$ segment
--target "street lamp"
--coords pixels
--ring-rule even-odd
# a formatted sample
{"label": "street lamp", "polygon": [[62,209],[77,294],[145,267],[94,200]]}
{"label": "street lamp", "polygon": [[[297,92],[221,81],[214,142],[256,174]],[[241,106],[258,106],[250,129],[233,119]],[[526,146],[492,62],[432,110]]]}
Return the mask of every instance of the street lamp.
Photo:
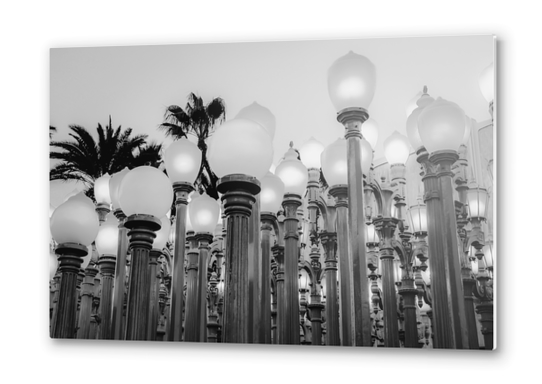
{"label": "street lamp", "polygon": [[96,248],[99,254],[98,264],[100,269],[102,289],[100,308],[101,312],[100,339],[111,339],[112,302],[113,294],[113,282],[115,271],[119,238],[119,222],[111,212],[106,217],[100,228],[95,241]]}
{"label": "street lamp", "polygon": [[175,197],[176,216],[174,225],[175,231],[173,232],[175,240],[171,289],[171,299],[170,312],[168,322],[168,341],[181,341],[183,333],[183,325],[184,299],[183,301],[185,247],[187,227],[187,208],[189,195],[194,189],[193,185],[198,175],[201,166],[202,158],[202,154],[197,145],[185,138],[182,138],[172,143],[167,149],[164,158],[168,174],[172,184]]}
{"label": "street lamp", "polygon": [[328,71],[328,89],[331,100],[337,111],[337,120],[345,126],[345,137],[347,141],[348,176],[348,191],[351,249],[353,260],[352,267],[353,271],[354,291],[355,346],[371,346],[371,325],[369,288],[367,284],[367,267],[364,224],[365,217],[363,178],[361,165],[363,150],[361,144],[362,139],[361,126],[369,117],[367,110],[373,98],[376,86],[376,69],[372,62],[364,56],[358,55],[352,52],[336,60]]}
{"label": "street lamp", "polygon": [[94,186],[94,193],[97,205],[96,210],[98,212],[100,223],[104,222],[106,216],[110,211],[111,200],[109,187],[111,176],[107,173],[95,180]]}
{"label": "street lamp", "polygon": [[54,252],[59,256],[60,283],[58,305],[53,321],[52,338],[75,338],[75,329],[77,298],[77,277],[83,261],[82,257],[88,254],[87,246],[93,242],[98,232],[99,222],[93,202],[81,192],[72,197],[55,209],[50,219],[50,227],[53,238],[58,244]]}
{"label": "street lamp", "polygon": [[[279,323],[278,333],[284,335],[283,343],[287,344],[299,344],[299,318],[298,273],[298,259],[299,253],[297,248],[299,237],[297,229],[298,224],[297,209],[302,205],[302,196],[304,196],[308,180],[308,171],[306,167],[298,158],[297,152],[293,148],[293,143],[290,141],[290,146],[283,159],[276,169],[275,174],[283,181],[285,193],[282,203],[286,217],[284,221],[284,292],[286,299],[285,308],[281,307],[279,302],[278,314]],[[283,324],[280,319],[285,319]],[[284,323],[285,328],[281,329]]]}
{"label": "street lamp", "polygon": [[128,235],[130,240],[131,262],[128,291],[126,325],[126,340],[146,340],[148,335],[148,317],[150,300],[150,284],[148,268],[149,264],[149,254],[157,231],[161,228],[160,218],[164,216],[170,207],[173,200],[173,192],[170,181],[166,175],[156,168],[148,166],[141,166],[133,169],[125,175],[119,187],[118,198],[122,210],[127,216],[125,225],[129,230]]}
{"label": "street lamp", "polygon": [[234,119],[244,119],[251,120],[261,125],[265,129],[272,139],[274,138],[276,127],[276,121],[275,117],[269,109],[261,105],[256,102],[254,102],[246,107],[240,110]]}
{"label": "street lamp", "polygon": [[252,211],[252,205],[256,200],[255,196],[261,191],[259,179],[263,178],[269,169],[273,159],[272,139],[265,129],[259,124],[253,121],[245,119],[234,119],[223,124],[215,131],[213,140],[210,144],[208,152],[210,166],[220,179],[217,188],[222,195],[227,226],[226,253],[225,293],[223,335],[224,342],[235,343],[248,343],[249,329],[249,324],[247,315],[249,306],[248,245],[249,218]]}
{"label": "street lamp", "polygon": [[204,192],[202,195],[193,195],[188,212],[195,234],[195,239],[198,243],[199,253],[192,249],[188,255],[187,294],[186,293],[187,301],[185,312],[185,341],[206,341],[206,333],[207,329],[206,325],[207,293],[207,274],[209,259],[209,244],[212,242],[213,236],[219,217],[220,206],[216,200],[210,197]]}
{"label": "street lamp", "polygon": [[459,255],[458,251],[457,226],[453,193],[451,166],[459,159],[458,150],[464,137],[466,121],[465,112],[456,104],[439,98],[422,109],[418,117],[418,131],[423,144],[429,154],[424,179],[429,228],[429,253],[431,257],[430,265],[432,277],[435,341],[435,348],[468,348],[468,339],[466,317]]}

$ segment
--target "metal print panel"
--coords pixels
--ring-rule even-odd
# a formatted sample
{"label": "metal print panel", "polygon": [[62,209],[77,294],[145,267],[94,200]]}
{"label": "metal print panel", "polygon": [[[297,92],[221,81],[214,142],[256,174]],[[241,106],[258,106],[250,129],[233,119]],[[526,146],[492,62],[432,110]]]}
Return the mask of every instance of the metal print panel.
{"label": "metal print panel", "polygon": [[62,338],[172,342],[238,343],[387,348],[494,349],[495,223],[495,38],[488,36],[433,37],[51,49],[50,172],[50,337]]}

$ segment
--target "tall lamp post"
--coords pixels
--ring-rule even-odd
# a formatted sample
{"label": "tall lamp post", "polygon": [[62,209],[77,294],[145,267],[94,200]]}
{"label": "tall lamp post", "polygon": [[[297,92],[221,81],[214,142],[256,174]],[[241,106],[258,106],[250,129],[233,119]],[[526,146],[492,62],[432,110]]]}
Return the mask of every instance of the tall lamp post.
{"label": "tall lamp post", "polygon": [[166,175],[156,168],[148,166],[142,166],[133,169],[124,176],[119,189],[119,200],[122,210],[127,216],[125,226],[130,230],[128,234],[130,241],[131,260],[128,293],[126,324],[126,340],[146,340],[148,336],[148,318],[150,299],[149,254],[152,248],[153,241],[156,236],[155,232],[161,228],[161,222],[159,218],[163,217],[171,206],[173,199],[173,192],[170,181]]}
{"label": "tall lamp post", "polygon": [[87,246],[91,244],[98,232],[99,224],[94,205],[91,200],[82,193],[80,193],[72,197],[55,209],[50,219],[51,234],[58,245],[54,250],[58,256],[60,275],[60,283],[58,305],[53,321],[52,338],[75,338],[77,296],[77,280],[81,265],[83,261],[82,257],[88,254]]}
{"label": "tall lamp post", "polygon": [[173,185],[173,189],[175,197],[175,207],[176,211],[175,222],[175,245],[174,247],[170,310],[168,321],[168,325],[167,336],[169,341],[181,341],[183,334],[183,321],[184,303],[183,299],[184,279],[184,269],[188,196],[194,189],[193,184],[197,177],[201,167],[202,154],[196,145],[185,138],[173,142],[167,149],[164,158],[168,175]]}
{"label": "tall lamp post", "polygon": [[[293,144],[291,141],[289,150],[286,153],[283,160],[276,168],[276,174],[283,181],[285,188],[284,198],[282,202],[286,217],[284,221],[284,286],[286,305],[285,311],[286,323],[285,338],[284,342],[287,344],[299,344],[299,309],[298,266],[299,260],[298,243],[299,237],[297,228],[298,228],[297,210],[302,205],[302,198],[305,193],[308,180],[308,174],[307,169],[298,158],[298,154],[293,148]],[[282,316],[279,310],[278,317]]]}
{"label": "tall lamp post", "polygon": [[361,163],[362,159],[361,138],[362,140],[361,126],[369,117],[367,109],[373,97],[376,83],[376,71],[374,65],[365,57],[351,52],[336,60],[328,71],[328,88],[331,100],[337,111],[337,120],[344,125],[347,143],[348,173],[348,186],[349,216],[354,292],[355,346],[371,346],[371,315],[369,286],[368,282],[364,224],[365,216],[363,180]]}
{"label": "tall lamp post", "polygon": [[249,277],[248,242],[249,220],[252,210],[252,204],[256,201],[255,197],[261,189],[259,180],[265,175],[271,165],[273,157],[272,141],[270,136],[261,125],[251,120],[243,119],[233,119],[218,127],[209,146],[209,164],[220,179],[217,188],[219,192],[223,194],[222,198],[227,225],[225,258],[226,262],[225,275],[223,341],[230,343],[248,343],[249,329]]}
{"label": "tall lamp post", "polygon": [[[436,329],[436,347],[461,349],[468,348],[468,338],[459,254],[458,253],[457,227],[452,182],[452,165],[459,157],[457,152],[463,140],[466,122],[465,113],[458,105],[440,98],[423,108],[418,117],[418,129],[421,140],[429,155],[428,160],[428,171],[425,178],[430,180],[425,191],[428,215],[431,263],[432,286],[434,290],[434,314]],[[440,337],[443,331],[449,336],[444,338]]]}

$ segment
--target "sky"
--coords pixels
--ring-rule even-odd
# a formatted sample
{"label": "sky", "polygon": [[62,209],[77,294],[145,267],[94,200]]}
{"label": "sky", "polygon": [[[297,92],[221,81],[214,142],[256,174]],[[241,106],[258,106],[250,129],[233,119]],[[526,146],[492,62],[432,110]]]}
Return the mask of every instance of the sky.
{"label": "sky", "polygon": [[[487,102],[480,92],[478,80],[480,74],[494,59],[494,38],[490,35],[470,36],[380,38],[372,39],[288,41],[253,43],[193,44],[82,48],[59,48],[50,50],[50,124],[58,128],[53,140],[68,140],[69,124],[81,125],[94,133],[98,123],[105,125],[111,114],[113,126],[131,127],[134,134],[147,134],[150,140],[167,145],[171,142],[158,127],[163,120],[166,107],[173,104],[184,107],[189,93],[194,92],[208,102],[217,96],[225,100],[226,118],[231,119],[244,107],[255,101],[271,110],[277,122],[274,144],[274,160],[275,166],[287,150],[290,140],[298,148],[312,136],[327,145],[344,135],[344,130],[336,120],[336,112],[329,98],[327,88],[327,71],[334,61],[351,50],[368,58],[375,64],[377,76],[375,94],[368,113],[379,124],[379,139],[375,151],[375,159],[383,158],[383,141],[396,130],[406,135],[406,108],[410,100],[427,84],[430,96],[439,96],[456,103],[471,117],[480,122],[490,119]],[[74,188],[73,183],[51,182],[51,204],[56,207]]]}

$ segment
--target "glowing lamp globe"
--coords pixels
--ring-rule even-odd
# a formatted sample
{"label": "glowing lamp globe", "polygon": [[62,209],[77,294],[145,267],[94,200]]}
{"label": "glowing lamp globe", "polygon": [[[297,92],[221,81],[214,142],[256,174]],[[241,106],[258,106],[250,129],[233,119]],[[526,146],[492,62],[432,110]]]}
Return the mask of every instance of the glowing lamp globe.
{"label": "glowing lamp globe", "polygon": [[322,172],[329,186],[341,185],[345,185],[348,183],[347,160],[347,146],[346,139],[340,138],[334,142],[327,146],[321,155]]}
{"label": "glowing lamp globe", "polygon": [[302,268],[299,274],[299,289],[308,290],[309,288],[310,278],[307,272],[303,269]]}
{"label": "glowing lamp globe", "polygon": [[251,120],[261,125],[268,133],[273,140],[276,128],[276,121],[275,117],[272,113],[268,108],[262,106],[256,102],[254,102],[246,107],[240,110],[235,119],[244,119]]}
{"label": "glowing lamp globe", "polygon": [[338,112],[347,108],[359,108],[368,109],[373,98],[376,86],[376,69],[372,62],[367,58],[350,51],[349,53],[336,60],[328,70],[328,91],[332,102]]}
{"label": "glowing lamp globe", "polygon": [[489,242],[483,247],[484,259],[487,268],[493,268],[494,258],[493,251],[493,247],[491,242]]}
{"label": "glowing lamp globe", "polygon": [[279,211],[281,207],[282,202],[285,191],[285,186],[281,178],[277,176],[270,172],[268,172],[265,177],[262,178],[260,182],[261,183],[260,200],[260,204],[261,212],[268,212],[275,213]]}
{"label": "glowing lamp globe", "polygon": [[370,118],[363,123],[361,127],[361,131],[363,138],[367,140],[371,146],[373,150],[375,149],[378,141],[379,133],[379,125],[374,119]]}
{"label": "glowing lamp globe", "polygon": [[320,169],[321,165],[320,156],[324,149],[324,145],[313,137],[312,137],[304,144],[299,149],[301,160],[305,166],[309,169],[313,168],[316,169]]}
{"label": "glowing lamp globe", "polygon": [[97,204],[104,204],[108,205],[111,204],[111,200],[109,187],[111,176],[107,173],[95,180],[94,186],[94,193]]}
{"label": "glowing lamp globe", "polygon": [[271,137],[261,125],[251,120],[243,119],[235,119],[227,122],[220,126],[214,133],[212,142],[209,145],[208,154],[209,164],[217,176],[221,178],[227,175],[236,174],[243,174],[261,179],[267,172],[272,164],[273,156],[273,149]]}
{"label": "glowing lamp globe", "polygon": [[378,233],[375,228],[374,224],[369,224],[365,226],[366,234],[366,243],[369,244],[377,244],[381,241],[380,240]]}
{"label": "glowing lamp globe", "polygon": [[412,226],[411,230],[415,235],[422,234],[427,234],[427,210],[426,205],[422,204],[417,205],[411,206],[408,212],[409,221]]}
{"label": "glowing lamp globe", "polygon": [[166,170],[170,179],[173,183],[180,182],[194,183],[198,175],[201,166],[202,154],[196,144],[195,144],[184,137],[173,142],[165,151],[164,158]]}
{"label": "glowing lamp globe", "polygon": [[112,175],[109,182],[109,188],[113,209],[120,209],[119,199],[118,198],[119,188],[122,180],[126,174],[130,171],[126,166],[123,170]]}
{"label": "glowing lamp globe", "polygon": [[470,188],[467,192],[468,211],[470,219],[484,219],[486,216],[488,204],[488,195],[487,191],[483,188]]}
{"label": "glowing lamp globe", "polygon": [[50,227],[53,238],[57,243],[78,243],[84,245],[88,245],[92,243],[96,237],[99,227],[99,222],[93,201],[81,192],[72,197],[55,209],[50,219]]}
{"label": "glowing lamp globe", "polygon": [[95,240],[95,245],[97,250],[99,254],[104,255],[116,255],[118,247],[118,221],[112,213],[108,213],[105,222],[101,225],[99,229],[98,234]]}
{"label": "glowing lamp globe", "polygon": [[193,230],[197,233],[213,233],[219,217],[220,206],[217,201],[209,196],[205,192],[196,198],[193,198],[189,205],[189,211],[190,221],[193,227]]}
{"label": "glowing lamp globe", "polygon": [[373,160],[373,151],[371,146],[367,140],[363,139],[360,141],[361,153],[361,163],[362,173],[365,175],[369,175],[371,168]]}
{"label": "glowing lamp globe", "polygon": [[171,229],[171,223],[169,219],[165,216],[161,218],[161,229],[156,232],[156,236],[154,240],[153,241],[153,248],[156,249],[160,250],[164,248],[169,238]]}
{"label": "glowing lamp globe", "polygon": [[464,137],[466,120],[464,111],[456,104],[440,98],[423,109],[418,118],[418,130],[423,144],[429,154],[439,151],[458,151]]}
{"label": "glowing lamp globe", "polygon": [[433,98],[424,93],[417,101],[417,106],[407,118],[406,126],[407,136],[410,142],[410,144],[416,151],[422,147],[423,145],[418,129],[418,118],[423,109],[428,105],[435,101]]}
{"label": "glowing lamp globe", "polygon": [[275,173],[283,182],[285,187],[285,194],[291,193],[299,196],[303,196],[308,182],[308,171],[306,167],[297,157],[297,152],[292,147],[294,143],[290,143],[290,147],[281,163],[277,167]]}
{"label": "glowing lamp globe", "polygon": [[404,165],[407,161],[410,154],[410,145],[408,139],[403,135],[396,131],[384,141],[384,150],[385,156],[387,160],[390,165],[397,164],[402,164]]}
{"label": "glowing lamp globe", "polygon": [[140,166],[131,170],[125,175],[120,184],[118,196],[120,207],[126,216],[137,214],[151,215],[157,218],[163,217],[170,208],[173,200],[173,191],[171,182],[165,174],[156,168],[148,166]]}
{"label": "glowing lamp globe", "polygon": [[488,103],[491,103],[494,99],[495,78],[494,73],[494,66],[492,62],[491,64],[484,69],[481,73],[479,77],[479,84],[482,94]]}

